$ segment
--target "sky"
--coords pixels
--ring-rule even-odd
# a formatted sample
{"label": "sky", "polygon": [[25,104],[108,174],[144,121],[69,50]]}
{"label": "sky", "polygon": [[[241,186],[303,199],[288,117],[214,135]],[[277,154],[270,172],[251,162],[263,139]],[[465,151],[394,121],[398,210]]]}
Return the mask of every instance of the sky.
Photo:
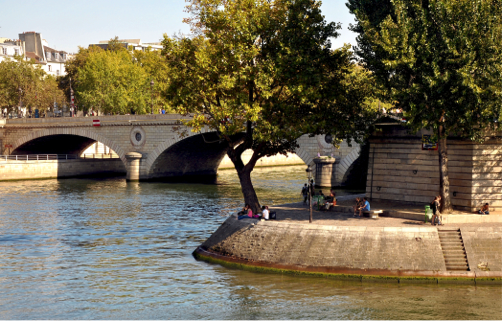
{"label": "sky", "polygon": [[[108,40],[117,36],[121,39],[139,39],[143,42],[156,42],[161,40],[164,33],[171,35],[181,32],[189,34],[189,27],[181,21],[188,15],[184,12],[185,0],[146,0],[142,1],[128,0],[70,0],[54,2],[26,0],[0,0],[0,6],[2,13],[0,20],[0,37],[18,39],[18,33],[33,31],[41,33],[43,38],[47,40],[50,47],[72,53],[77,52],[79,46],[86,47],[90,44],[97,43],[101,40]],[[347,29],[348,25],[353,22],[353,17],[345,6],[345,0],[323,0],[322,11],[328,21],[342,22],[341,36],[332,41],[334,48],[340,47],[345,43],[355,44],[356,35]]]}

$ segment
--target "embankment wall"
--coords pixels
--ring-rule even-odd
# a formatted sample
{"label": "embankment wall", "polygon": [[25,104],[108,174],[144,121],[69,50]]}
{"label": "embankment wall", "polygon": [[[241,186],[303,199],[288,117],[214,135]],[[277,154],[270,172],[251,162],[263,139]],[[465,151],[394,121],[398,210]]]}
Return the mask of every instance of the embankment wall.
{"label": "embankment wall", "polygon": [[39,161],[35,160],[23,161],[10,160],[0,162],[0,180],[44,179],[51,178],[59,178],[81,176],[101,174],[106,175],[126,175],[126,170],[124,164],[120,159],[75,159],[71,160],[47,160]]}
{"label": "embankment wall", "polygon": [[433,227],[367,227],[333,226],[262,221],[240,220],[230,217],[218,229],[213,235],[196,250],[195,255],[202,258],[211,257],[224,261],[273,269],[284,269],[293,271],[345,275],[389,277],[398,278],[414,278],[418,277],[435,279],[442,278],[475,278],[477,274],[487,277],[486,271],[477,267],[481,258],[490,266],[490,276],[502,276],[501,258],[502,246],[500,239],[502,228],[494,228],[490,237],[486,236],[486,231],[473,228],[465,231],[469,233],[466,239],[466,249],[468,253],[470,272],[447,271],[437,229]]}
{"label": "embankment wall", "polygon": [[[370,138],[370,146],[367,183],[366,188],[367,196],[376,199],[402,201],[428,204],[433,200],[434,196],[439,194],[440,177],[439,172],[439,159],[437,150],[422,150],[422,134],[432,134],[423,129],[416,135],[412,135],[399,126],[388,126],[382,132]],[[448,167],[451,203],[457,209],[472,211],[478,210],[485,203],[489,203],[492,211],[502,211],[502,137],[492,136],[482,144],[450,137],[447,142],[448,158]]]}
{"label": "embankment wall", "polygon": [[[474,271],[502,271],[502,228],[492,227],[461,227],[461,232],[465,247],[470,269]],[[486,263],[486,268],[483,268],[483,263]]]}
{"label": "embankment wall", "polygon": [[[237,222],[229,218],[203,246],[221,254],[228,254],[241,258],[254,261],[261,261],[277,264],[323,267],[333,267],[350,269],[395,270],[419,270],[438,271],[446,269],[439,240],[437,229],[426,227],[412,227],[408,228],[390,227],[328,226],[275,222],[259,222],[254,225]],[[238,232],[231,233],[228,237],[221,238],[220,234],[228,234],[227,230],[234,230],[236,225],[243,226]]]}

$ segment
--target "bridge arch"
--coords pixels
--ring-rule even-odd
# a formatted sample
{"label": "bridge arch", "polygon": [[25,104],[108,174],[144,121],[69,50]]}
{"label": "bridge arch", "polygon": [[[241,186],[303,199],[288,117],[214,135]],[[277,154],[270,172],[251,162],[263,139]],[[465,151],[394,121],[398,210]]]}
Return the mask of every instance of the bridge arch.
{"label": "bridge arch", "polygon": [[218,167],[221,161],[226,154],[228,147],[227,142],[220,139],[215,131],[197,134],[192,133],[187,137],[181,138],[177,135],[170,141],[166,141],[160,144],[149,154],[145,163],[145,168],[146,174],[149,179],[158,179],[173,176],[200,175],[216,175]]}
{"label": "bridge arch", "polygon": [[31,132],[28,134],[17,139],[12,145],[11,154],[15,154],[17,149],[28,143],[38,139],[46,137],[62,135],[71,136],[78,136],[90,139],[91,140],[100,142],[106,145],[112,149],[117,154],[124,164],[126,164],[126,160],[125,155],[126,154],[120,146],[110,139],[93,131],[83,128],[49,128],[45,129]]}
{"label": "bridge arch", "polygon": [[345,157],[344,157],[340,163],[337,168],[337,172],[336,174],[340,182],[341,183],[345,181],[347,175],[349,170],[354,163],[359,157],[359,154],[361,149],[359,145],[354,149]]}

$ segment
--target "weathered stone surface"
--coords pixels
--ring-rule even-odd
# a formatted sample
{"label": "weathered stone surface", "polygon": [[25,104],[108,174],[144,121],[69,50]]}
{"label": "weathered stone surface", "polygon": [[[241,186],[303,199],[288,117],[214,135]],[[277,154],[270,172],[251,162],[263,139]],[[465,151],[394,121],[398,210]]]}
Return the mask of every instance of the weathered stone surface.
{"label": "weathered stone surface", "polygon": [[[502,271],[502,228],[498,227],[463,227],[461,230],[470,270],[475,272],[490,271]],[[483,267],[485,262],[486,264],[486,268]]]}
{"label": "weathered stone surface", "polygon": [[274,264],[345,268],[354,269],[373,269],[419,271],[446,271],[444,260],[436,228],[359,227],[343,226],[327,226],[270,222],[260,222],[254,225],[246,220],[238,221],[232,216],[201,246],[205,248],[222,254],[253,261],[260,261]]}
{"label": "weathered stone surface", "polygon": [[[421,134],[431,134],[421,130],[416,136],[397,126],[382,126],[383,130],[370,139],[370,155],[367,180],[367,196],[377,199],[424,203],[430,203],[434,196],[439,194],[439,170],[438,151],[422,150],[421,139]],[[448,139],[448,148],[450,188],[452,204],[457,209],[473,211],[478,209],[485,203],[490,203],[492,211],[502,211],[502,201],[501,197],[502,183],[501,175],[502,171],[502,141],[499,136],[482,144],[456,139]]]}

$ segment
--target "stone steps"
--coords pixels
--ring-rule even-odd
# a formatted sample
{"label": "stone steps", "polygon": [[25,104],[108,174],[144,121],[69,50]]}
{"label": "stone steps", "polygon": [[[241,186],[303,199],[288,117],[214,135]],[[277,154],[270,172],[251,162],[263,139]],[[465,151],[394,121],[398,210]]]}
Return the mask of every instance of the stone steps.
{"label": "stone steps", "polygon": [[467,258],[461,234],[459,229],[454,230],[438,230],[438,232],[447,271],[467,271],[469,270]]}

